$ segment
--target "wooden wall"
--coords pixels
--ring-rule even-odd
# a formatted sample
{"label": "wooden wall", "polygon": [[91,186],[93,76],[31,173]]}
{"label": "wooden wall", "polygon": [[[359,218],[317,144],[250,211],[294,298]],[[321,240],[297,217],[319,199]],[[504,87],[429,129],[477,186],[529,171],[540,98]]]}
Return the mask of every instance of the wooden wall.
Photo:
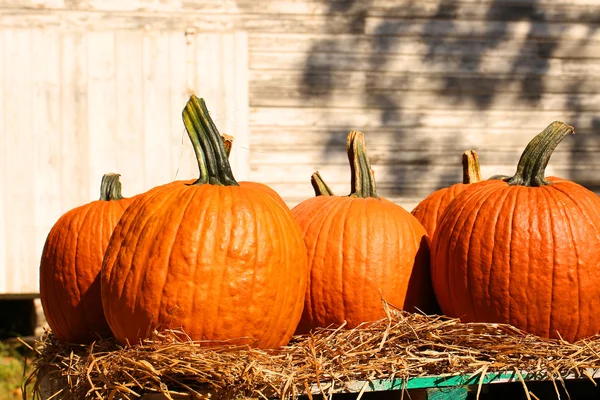
{"label": "wooden wall", "polygon": [[[120,172],[124,196],[136,194],[175,179],[188,179],[198,175],[195,159],[181,120],[181,112],[190,94],[195,93],[206,98],[214,118],[225,131],[235,136],[240,143],[247,143],[248,95],[247,59],[247,35],[243,33],[202,33],[186,35],[184,31],[124,29],[88,30],[38,25],[29,28],[11,27],[0,24],[0,296],[37,293],[39,260],[46,236],[60,215],[72,208],[99,198],[100,179],[105,172]],[[241,179],[247,178],[248,154],[236,151],[232,156],[232,164]]]}
{"label": "wooden wall", "polygon": [[[410,209],[433,190],[460,180],[460,154],[468,148],[479,151],[484,176],[512,173],[527,140],[557,118],[575,126],[577,134],[564,140],[552,159],[547,172],[574,179],[599,192],[600,108],[600,0],[185,0],[0,0],[0,130],[0,292],[37,289],[37,260],[45,234],[58,215],[76,203],[96,197],[101,173],[119,168],[128,194],[173,177],[177,168],[193,159],[181,152],[188,148],[179,115],[189,91],[217,100],[209,104],[220,130],[236,136],[237,176],[271,184],[291,206],[312,195],[308,177],[317,169],[339,195],[349,191],[349,173],[344,140],[349,129],[363,130],[381,194]],[[22,271],[27,271],[27,283],[16,289],[12,283]]]}

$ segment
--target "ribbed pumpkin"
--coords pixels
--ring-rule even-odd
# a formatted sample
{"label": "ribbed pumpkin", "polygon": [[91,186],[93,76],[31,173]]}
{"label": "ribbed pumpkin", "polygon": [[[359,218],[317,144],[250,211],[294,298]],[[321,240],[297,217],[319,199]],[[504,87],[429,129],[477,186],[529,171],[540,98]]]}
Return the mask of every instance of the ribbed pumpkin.
{"label": "ribbed pumpkin", "polygon": [[481,180],[480,168],[477,154],[474,150],[464,151],[462,158],[463,172],[463,182],[452,185],[448,187],[437,190],[428,196],[417,205],[411,212],[422,224],[431,238],[434,234],[437,224],[437,222],[450,201],[469,186],[470,184],[480,182]]}
{"label": "ribbed pumpkin", "polygon": [[574,341],[600,332],[600,319],[597,315],[596,308],[600,293],[600,201],[597,195],[572,181],[556,178],[552,183],[544,178],[544,171],[554,149],[565,136],[574,132],[573,128],[561,122],[554,122],[532,140],[523,152],[515,176],[477,183],[457,196],[448,206],[442,216],[432,242],[432,277],[436,295],[444,313],[463,320],[508,323],[536,335]]}
{"label": "ribbed pumpkin", "polygon": [[232,174],[223,143],[202,99],[192,96],[183,113],[183,119],[197,157],[201,177],[195,183],[175,182],[155,188],[140,196],[124,214],[116,228],[107,249],[102,272],[102,299],[107,320],[116,338],[123,343],[134,343],[148,335],[152,330],[166,328],[181,329],[192,339],[206,341],[207,345],[222,343],[248,343],[264,348],[271,348],[286,344],[293,334],[301,315],[308,276],[306,249],[298,226],[289,210],[263,190],[238,184]]}
{"label": "ribbed pumpkin", "polygon": [[319,173],[313,174],[312,181],[317,196],[302,202],[292,209],[303,233],[308,252],[310,275],[303,316],[297,332],[304,333],[313,328],[347,323],[347,327],[354,327],[362,323],[376,320],[385,316],[382,298],[395,306],[413,311],[418,307],[425,312],[435,303],[430,281],[428,239],[425,230],[415,217],[401,207],[377,195],[374,177],[366,152],[363,133],[353,131],[348,135],[347,148],[351,171],[351,194],[347,196],[335,196],[321,179]]}
{"label": "ribbed pumpkin", "polygon": [[110,330],[103,312],[100,288],[100,273],[104,254],[113,230],[122,214],[132,200],[121,195],[121,185],[118,174],[107,174],[102,178],[100,199],[73,209],[62,215],[54,225],[48,235],[42,253],[40,268],[40,297],[45,316],[49,326],[58,340],[71,343],[86,343],[101,336],[110,336]]}

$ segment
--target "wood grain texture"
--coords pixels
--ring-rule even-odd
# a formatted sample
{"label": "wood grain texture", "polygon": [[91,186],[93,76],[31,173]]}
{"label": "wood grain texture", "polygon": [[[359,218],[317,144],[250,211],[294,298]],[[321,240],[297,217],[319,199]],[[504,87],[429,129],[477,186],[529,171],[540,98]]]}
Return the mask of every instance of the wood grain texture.
{"label": "wood grain texture", "polygon": [[[23,201],[13,209],[13,198],[5,193],[0,214],[0,239],[3,226],[17,226],[25,236],[38,229],[37,214],[46,212],[45,223],[58,217],[56,209],[66,210],[98,196],[96,183],[103,172],[121,172],[124,195],[134,195],[166,180],[194,178],[197,168],[181,122],[181,108],[191,93],[204,96],[220,131],[235,136],[231,160],[237,179],[269,183],[291,206],[312,194],[308,178],[318,168],[336,192],[345,192],[347,165],[344,156],[345,137],[350,129],[363,130],[382,194],[409,209],[436,189],[460,180],[459,155],[470,147],[480,152],[484,176],[510,172],[524,143],[550,122],[559,119],[574,125],[578,135],[561,144],[548,169],[600,191],[600,182],[592,171],[598,170],[600,90],[600,0],[420,0],[331,0],[222,0],[138,0],[128,1],[0,0],[1,82],[6,89],[0,103],[6,132],[20,131],[19,136],[3,136],[2,148],[21,146],[6,157],[4,164],[21,167],[20,173],[0,174],[4,192],[33,175],[28,164],[41,171],[43,159],[60,160],[49,169],[42,191],[59,186],[58,196],[46,204],[20,191],[14,195]],[[12,240],[6,232],[6,247],[11,255],[0,256],[0,280],[15,263],[31,266],[38,263],[28,241]],[[19,111],[32,105],[35,97],[40,105],[52,104],[38,122],[30,120]],[[34,125],[56,131],[44,149],[34,144]],[[48,59],[40,64],[33,61],[32,46],[45,47],[40,51]],[[39,210],[18,220],[12,214],[35,208]],[[34,79],[47,89],[34,96]],[[47,82],[58,79],[56,90]],[[33,146],[28,154],[22,148],[26,144]],[[49,63],[46,72],[37,71]]]}
{"label": "wood grain texture", "polygon": [[[129,197],[177,178],[188,179],[197,175],[197,167],[181,119],[181,111],[196,82],[203,82],[198,94],[211,93],[213,103],[223,115],[244,115],[229,130],[247,144],[248,105],[246,39],[245,34],[204,34],[201,39],[215,44],[212,48],[188,47],[184,32],[124,30],[103,30],[77,33],[58,28],[4,29],[0,30],[0,82],[3,89],[0,98],[1,155],[0,196],[0,296],[37,293],[40,255],[49,230],[64,212],[98,198],[100,177],[107,172],[120,172],[124,195]],[[213,58],[221,60],[208,77],[199,64]],[[238,170],[248,171],[248,153],[236,159]],[[191,64],[185,64],[189,52],[193,56]],[[228,90],[222,90],[224,80],[228,82]],[[191,150],[184,155],[183,148]]]}

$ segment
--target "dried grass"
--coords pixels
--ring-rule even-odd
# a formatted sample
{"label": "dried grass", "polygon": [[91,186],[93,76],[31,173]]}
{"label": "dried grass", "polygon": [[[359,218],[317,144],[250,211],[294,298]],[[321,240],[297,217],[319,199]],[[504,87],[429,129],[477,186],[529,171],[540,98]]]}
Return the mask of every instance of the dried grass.
{"label": "dried grass", "polygon": [[544,340],[507,325],[480,323],[464,323],[452,318],[414,314],[388,308],[388,318],[353,329],[323,329],[308,335],[295,337],[287,347],[274,351],[266,351],[245,347],[224,346],[217,348],[202,347],[198,342],[184,341],[173,331],[157,333],[142,344],[123,348],[113,339],[100,340],[88,346],[70,346],[57,342],[48,331],[36,345],[38,356],[31,379],[62,379],[60,386],[54,388],[58,398],[137,398],[145,392],[162,392],[168,399],[175,393],[187,393],[193,398],[292,397],[317,389],[327,396],[333,388],[342,389],[350,381],[381,379],[401,379],[444,374],[470,374],[483,376],[486,372],[516,372],[524,386],[525,382],[519,371],[526,371],[551,380],[557,389],[557,380],[564,385],[563,377],[568,375],[589,376],[588,368],[600,369],[600,336],[571,344],[560,340]]}

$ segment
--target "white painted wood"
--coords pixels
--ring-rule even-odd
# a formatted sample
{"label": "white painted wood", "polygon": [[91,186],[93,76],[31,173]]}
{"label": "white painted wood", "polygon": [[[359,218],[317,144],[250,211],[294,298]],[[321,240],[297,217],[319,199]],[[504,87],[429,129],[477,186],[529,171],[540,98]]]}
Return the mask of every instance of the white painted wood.
{"label": "white painted wood", "polygon": [[87,130],[89,162],[88,185],[89,190],[88,199],[98,199],[98,186],[104,173],[117,172],[117,156],[118,146],[115,133],[116,129],[116,107],[117,101],[116,97],[115,48],[115,32],[110,32],[87,32],[88,84],[87,88],[88,108],[87,112],[88,118],[88,126]]}
{"label": "white painted wood", "polygon": [[37,291],[38,281],[23,282],[30,279],[29,273],[36,270],[39,261],[36,255],[40,253],[34,250],[36,225],[35,216],[34,183],[36,179],[32,176],[36,162],[35,148],[34,119],[39,118],[32,106],[33,83],[32,78],[35,68],[32,64],[32,30],[6,30],[4,34],[3,50],[4,58],[4,71],[2,96],[6,96],[4,100],[5,121],[3,134],[5,147],[1,149],[6,169],[4,182],[7,193],[5,199],[4,222],[7,233],[5,237],[5,247],[7,252],[1,255],[5,258],[5,269],[0,272],[0,279],[5,281],[9,292],[22,292],[25,286],[28,292]]}
{"label": "white painted wood", "polygon": [[[32,96],[30,109],[32,113],[33,136],[30,150],[33,154],[34,164],[27,169],[34,175],[28,180],[31,187],[30,191],[34,205],[33,213],[35,221],[35,227],[33,238],[27,245],[35,249],[43,248],[48,233],[56,221],[64,211],[61,202],[61,194],[59,185],[61,181],[61,159],[60,78],[60,34],[55,31],[35,29],[31,31],[31,44],[32,66],[43,66],[43,68],[36,68],[36,72],[31,75]],[[18,280],[13,283],[14,289],[20,292],[26,292],[31,289],[33,282],[37,282],[38,274],[33,261],[30,268],[24,268],[18,275]],[[37,253],[30,250],[32,257]]]}
{"label": "white painted wood", "polygon": [[[169,90],[169,33],[151,31],[144,34],[143,43],[143,63],[142,67],[143,81],[143,88],[140,99],[143,106],[144,113],[139,125],[140,132],[145,134],[139,138],[144,142],[138,150],[138,154],[143,154],[143,164],[144,190],[171,181],[172,173],[168,167],[171,163],[170,157],[171,153],[164,150],[169,148],[170,140],[169,130],[171,117],[168,112],[170,103]],[[135,98],[135,93],[130,93],[129,96]]]}
{"label": "white painted wood", "polygon": [[[51,227],[62,214],[72,208],[98,199],[101,176],[107,172],[121,172],[124,195],[130,196],[177,178],[188,179],[198,176],[196,162],[181,119],[181,113],[193,89],[189,82],[198,82],[204,67],[199,64],[207,58],[219,61],[203,85],[211,90],[213,101],[225,116],[237,114],[246,115],[224,129],[248,142],[247,40],[244,33],[204,34],[203,38],[213,47],[201,49],[187,45],[184,31],[115,31],[109,30],[80,32],[58,29],[28,29],[12,30],[0,28],[0,130],[0,297],[38,292],[39,260],[45,239]],[[248,160],[238,156],[238,168],[248,172]],[[189,157],[181,156],[184,148]]]}
{"label": "white painted wood", "polygon": [[116,31],[115,36],[115,46],[116,100],[115,104],[116,122],[116,141],[119,147],[113,150],[116,155],[116,164],[114,172],[121,173],[120,179],[122,183],[123,195],[128,197],[142,192],[145,188],[145,174],[144,149],[145,143],[143,135],[145,128],[144,112],[146,101],[143,90],[143,47],[144,33],[140,31]]}
{"label": "white painted wood", "polygon": [[176,32],[169,35],[170,46],[169,65],[170,71],[169,75],[170,91],[169,104],[170,126],[170,173],[171,180],[193,179],[198,177],[198,169],[194,154],[181,120],[181,113],[190,96],[194,91],[196,71],[196,56],[195,45],[197,38],[193,33],[186,33]]}
{"label": "white painted wood", "polygon": [[[7,157],[0,156],[0,293],[5,293],[8,289],[8,285],[6,280],[7,260],[7,247],[6,242],[8,226],[7,227],[6,216],[8,211],[7,204],[7,199],[9,191],[7,184],[7,173],[9,166],[7,162]],[[7,138],[8,118],[6,117],[5,100],[4,96],[0,95],[0,149],[7,149]],[[0,85],[6,90],[6,80],[5,65],[7,57],[6,52],[5,36],[7,36],[7,31],[0,31]]]}
{"label": "white painted wood", "polygon": [[204,98],[213,119],[220,133],[234,136],[234,146],[232,150],[230,161],[233,172],[237,180],[246,180],[248,176],[248,154],[249,150],[248,129],[248,110],[247,69],[238,67],[247,64],[247,42],[246,35],[238,33],[215,36],[202,34],[196,36],[196,56],[197,72],[194,91],[197,96]]}

